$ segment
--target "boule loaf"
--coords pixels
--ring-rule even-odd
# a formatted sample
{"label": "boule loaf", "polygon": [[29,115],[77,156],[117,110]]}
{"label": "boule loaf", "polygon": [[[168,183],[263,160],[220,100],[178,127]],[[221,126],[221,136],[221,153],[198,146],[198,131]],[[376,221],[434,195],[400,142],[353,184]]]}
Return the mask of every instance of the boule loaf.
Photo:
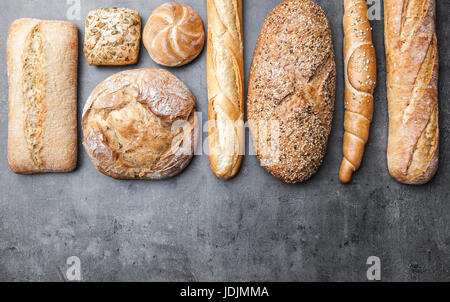
{"label": "boule loaf", "polygon": [[331,31],[326,15],[319,6],[308,0],[288,0],[278,5],[266,18],[255,51],[249,81],[248,104],[248,117],[252,136],[258,158],[266,170],[276,177],[288,183],[296,183],[306,181],[317,172],[322,163],[326,150],[332,122],[334,107],[336,71]]}
{"label": "boule loaf", "polygon": [[435,28],[436,5],[435,0],[384,0],[385,14],[385,40],[387,63],[387,85],[389,112],[388,166],[391,174],[397,181],[408,184],[425,184],[435,175],[438,167],[439,145],[439,131],[438,80],[438,70],[439,66],[437,40]]}
{"label": "boule loaf", "polygon": [[92,162],[98,170],[108,176],[119,179],[130,179],[153,180],[163,179],[177,175],[189,164],[193,156],[197,140],[197,125],[195,121],[195,99],[187,86],[170,72],[160,69],[137,69],[118,73],[110,77],[98,85],[90,96],[85,106],[82,119],[82,127],[84,135],[84,145]]}

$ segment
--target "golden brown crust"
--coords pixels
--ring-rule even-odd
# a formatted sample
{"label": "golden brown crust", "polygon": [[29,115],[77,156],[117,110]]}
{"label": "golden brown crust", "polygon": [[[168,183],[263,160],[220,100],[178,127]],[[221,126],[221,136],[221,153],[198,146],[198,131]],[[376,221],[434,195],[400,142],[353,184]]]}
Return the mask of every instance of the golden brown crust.
{"label": "golden brown crust", "polygon": [[319,6],[308,0],[288,0],[278,5],[266,18],[255,50],[249,82],[248,105],[248,116],[251,132],[259,160],[266,170],[276,177],[288,183],[296,183],[305,181],[315,174],[322,163],[326,150],[332,122],[334,106],[336,70],[331,32],[326,15]]}
{"label": "golden brown crust", "polygon": [[84,145],[93,164],[104,174],[119,179],[162,179],[174,176],[182,171],[189,163],[193,156],[196,143],[196,126],[194,114],[195,99],[186,85],[169,72],[161,69],[141,69],[117,73],[99,84],[92,93],[88,100],[83,113],[82,122],[84,137]]}
{"label": "golden brown crust", "polygon": [[217,177],[224,179],[229,179],[235,176],[239,170],[241,165],[244,146],[244,75],[242,25],[242,0],[207,0],[208,14],[208,43],[207,66],[207,75],[209,102],[208,108],[209,132],[208,140],[209,146],[210,162],[212,170]]}
{"label": "golden brown crust", "polygon": [[438,60],[437,39],[435,31],[435,0],[403,0],[399,1],[387,0],[384,2],[385,8],[385,39],[387,62],[387,86],[389,106],[389,120],[388,164],[390,173],[397,181],[408,184],[423,184],[428,182],[436,173],[438,166],[439,138],[438,103]]}
{"label": "golden brown crust", "polygon": [[372,41],[372,33],[370,24],[367,15],[368,8],[365,0],[345,0],[344,3],[345,10],[343,22],[345,38],[344,39],[344,56],[346,92],[345,93],[345,103],[346,109],[344,126],[345,130],[343,145],[343,153],[344,157],[342,161],[339,177],[342,183],[346,183],[350,182],[353,173],[359,169],[364,153],[365,146],[369,138],[370,127],[373,117],[373,94],[376,84],[376,56],[374,47]]}
{"label": "golden brown crust", "polygon": [[68,172],[75,169],[77,160],[77,78],[78,52],[78,32],[75,25],[67,22],[57,21],[48,21],[33,19],[19,19],[12,24],[8,34],[7,51],[9,91],[8,140],[8,159],[11,169],[15,172],[21,174],[28,174],[52,172]]}
{"label": "golden brown crust", "polygon": [[150,55],[155,62],[161,65],[172,67],[182,66],[194,60],[201,52],[204,46],[205,37],[203,21],[197,12],[192,7],[174,2],[168,2],[157,8],[151,15],[144,29],[143,36],[143,41]]}
{"label": "golden brown crust", "polygon": [[86,19],[85,30],[84,53],[89,65],[109,65],[113,66],[137,64],[140,49],[141,27],[141,20],[138,12],[127,8],[100,8],[90,12]]}

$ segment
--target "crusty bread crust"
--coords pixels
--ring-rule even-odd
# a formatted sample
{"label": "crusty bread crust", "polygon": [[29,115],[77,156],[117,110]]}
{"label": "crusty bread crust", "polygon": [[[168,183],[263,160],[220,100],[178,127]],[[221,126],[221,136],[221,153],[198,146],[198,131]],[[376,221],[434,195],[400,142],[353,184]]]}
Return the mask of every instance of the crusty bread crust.
{"label": "crusty bread crust", "polygon": [[438,168],[439,139],[438,74],[439,69],[437,39],[435,29],[435,13],[436,5],[435,0],[385,0],[385,39],[387,62],[387,84],[389,111],[388,167],[391,174],[397,181],[408,184],[424,184],[431,180]]}
{"label": "crusty bread crust", "polygon": [[281,3],[266,18],[255,50],[249,82],[248,103],[248,116],[252,137],[259,160],[266,170],[276,177],[288,183],[296,183],[306,181],[315,174],[321,165],[326,152],[333,117],[335,94],[336,69],[331,31],[326,15],[319,6],[308,0],[289,0]]}
{"label": "crusty bread crust", "polygon": [[7,53],[9,92],[8,149],[8,159],[10,167],[14,172],[21,174],[28,174],[52,172],[68,172],[76,169],[77,155],[77,75],[78,53],[78,32],[76,27],[73,23],[58,21],[46,21],[34,19],[19,19],[12,24],[8,34],[7,45]]}
{"label": "crusty bread crust", "polygon": [[367,16],[368,8],[365,0],[345,0],[344,5],[345,9],[343,21],[344,33],[344,69],[346,89],[345,94],[345,121],[344,125],[345,131],[343,143],[343,153],[344,157],[342,161],[339,178],[342,183],[346,183],[350,182],[353,174],[360,167],[364,153],[365,146],[369,138],[370,128],[373,117],[374,103],[373,92],[376,85],[376,56],[375,49],[372,42],[372,30]]}
{"label": "crusty bread crust", "polygon": [[82,119],[82,127],[84,135],[84,146],[92,162],[100,172],[108,176],[119,179],[131,179],[154,180],[163,179],[174,176],[184,170],[190,162],[194,154],[194,148],[197,143],[197,125],[195,121],[195,99],[186,85],[169,72],[161,69],[137,69],[118,73],[110,77],[98,85],[89,97],[84,109]]}
{"label": "crusty bread crust", "polygon": [[208,142],[211,168],[216,176],[223,179],[229,179],[235,176],[240,169],[244,150],[244,73],[243,50],[242,15],[242,0],[207,0],[208,16],[208,42],[207,65],[207,77],[209,101],[209,112],[208,116],[209,130]]}

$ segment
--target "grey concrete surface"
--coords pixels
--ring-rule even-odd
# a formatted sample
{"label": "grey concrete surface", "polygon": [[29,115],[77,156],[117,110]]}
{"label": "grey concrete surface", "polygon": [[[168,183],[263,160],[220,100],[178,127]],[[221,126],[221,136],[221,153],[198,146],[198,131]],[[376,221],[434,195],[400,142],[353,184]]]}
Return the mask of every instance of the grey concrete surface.
{"label": "grey concrete surface", "polygon": [[[417,187],[401,185],[390,178],[386,166],[387,118],[383,32],[382,20],[372,22],[379,70],[374,124],[363,165],[351,185],[341,185],[337,180],[341,154],[341,142],[343,134],[343,79],[341,18],[343,13],[342,0],[315,0],[327,12],[333,31],[338,71],[336,107],[334,125],[325,162],[317,175],[306,184],[286,185],[273,178],[262,169],[254,156],[246,156],[239,176],[228,182],[219,181],[211,173],[207,156],[197,156],[185,172],[178,177],[165,181],[116,181],[97,172],[80,145],[79,167],[74,173],[27,176],[14,175],[7,166],[7,82],[5,44],[8,27],[15,18],[36,17],[46,19],[65,19],[69,0],[1,0],[0,25],[0,281],[62,281],[67,268],[66,259],[72,255],[81,259],[83,281],[366,281],[366,261],[369,256],[379,256],[382,262],[382,280],[387,281],[450,281],[450,213],[449,190],[450,78],[450,22],[448,17],[450,0],[438,0],[438,37],[440,41],[440,77],[441,161],[438,176],[428,185]],[[280,0],[244,0],[245,54],[247,76],[258,34],[265,17]],[[185,67],[170,70],[187,83],[197,98],[198,110],[207,114],[207,100],[205,63],[206,51],[197,60]],[[92,89],[109,75],[131,67],[88,67],[80,48],[79,103],[80,112]],[[79,26],[81,42],[84,35],[84,18],[90,10],[99,7],[123,6],[137,9],[145,22],[153,9],[165,1],[81,0],[81,19],[73,21]],[[206,19],[206,4],[204,0],[184,0],[191,5]],[[156,67],[144,49],[137,67]]]}

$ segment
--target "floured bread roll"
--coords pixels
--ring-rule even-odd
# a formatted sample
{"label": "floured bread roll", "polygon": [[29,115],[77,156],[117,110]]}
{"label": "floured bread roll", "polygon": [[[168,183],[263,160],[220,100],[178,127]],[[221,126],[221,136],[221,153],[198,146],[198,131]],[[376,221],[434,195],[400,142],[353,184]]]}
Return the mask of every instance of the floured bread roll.
{"label": "floured bread roll", "polygon": [[192,8],[188,6],[173,2],[169,2],[162,5],[153,12],[146,24],[143,34],[143,42],[150,55],[155,62],[161,65],[172,67],[185,65],[195,59],[201,52],[204,46],[205,37],[203,21],[197,12]]}
{"label": "floured bread roll", "polygon": [[103,173],[114,178],[123,179],[162,179],[174,176],[182,171],[189,163],[193,156],[196,143],[196,133],[197,127],[194,116],[195,99],[186,85],[168,71],[157,69],[141,69],[118,73],[112,76],[97,86],[89,98],[83,113],[82,122],[84,137],[84,145],[94,165]]}

